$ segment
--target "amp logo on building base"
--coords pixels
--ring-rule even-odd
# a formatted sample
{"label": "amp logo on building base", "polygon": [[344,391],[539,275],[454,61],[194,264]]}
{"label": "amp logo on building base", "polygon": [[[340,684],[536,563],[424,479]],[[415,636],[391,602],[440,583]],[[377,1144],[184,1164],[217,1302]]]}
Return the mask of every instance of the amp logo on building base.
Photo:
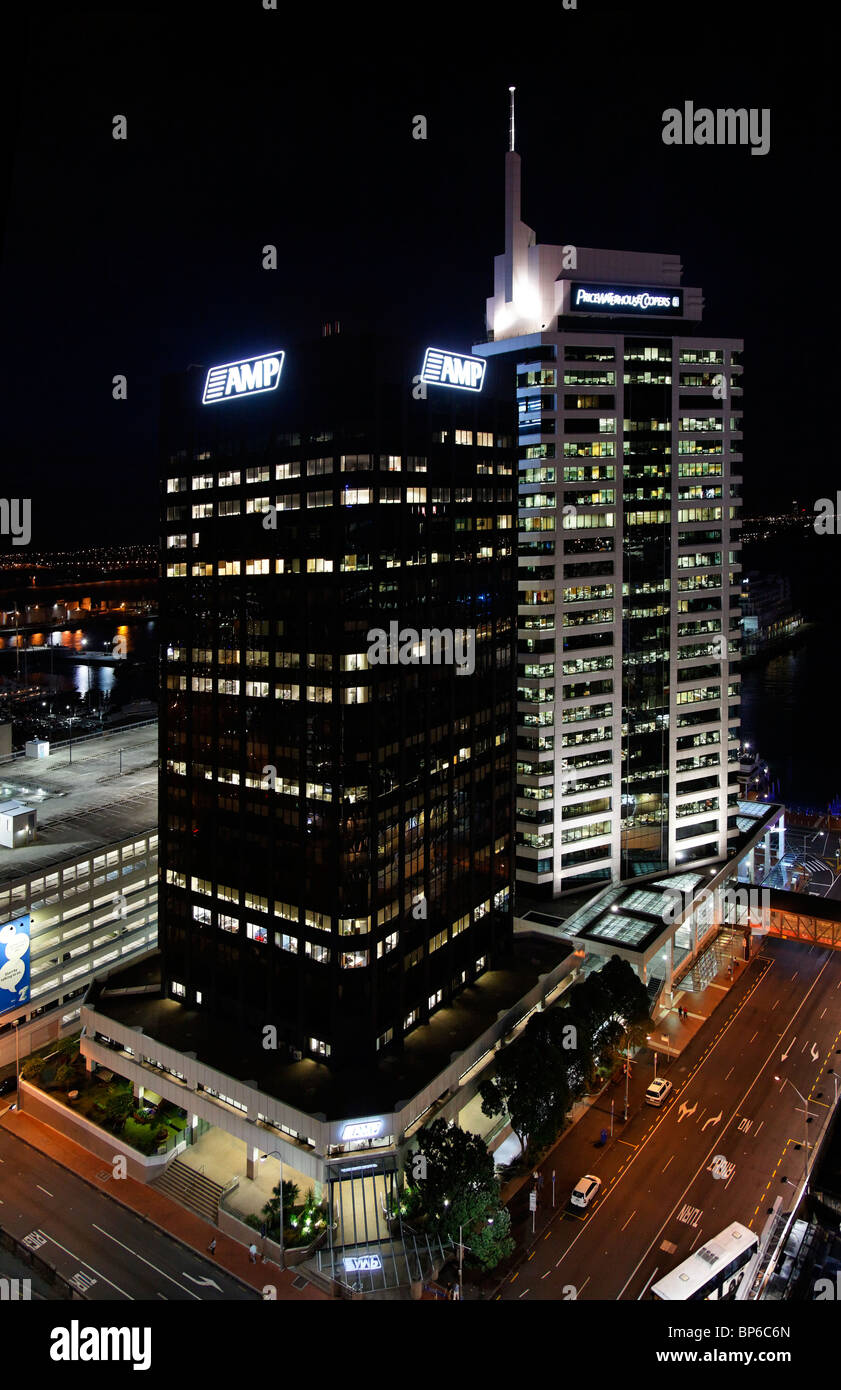
{"label": "amp logo on building base", "polygon": [[426,383],[479,392],[482,388],[487,363],[484,359],[466,356],[430,347],[426,349],[421,375],[421,380]]}
{"label": "amp logo on building base", "polygon": [[208,404],[223,400],[270,391],[277,389],[285,354],[282,350],[252,358],[214,366],[209,369],[204,388],[202,403]]}

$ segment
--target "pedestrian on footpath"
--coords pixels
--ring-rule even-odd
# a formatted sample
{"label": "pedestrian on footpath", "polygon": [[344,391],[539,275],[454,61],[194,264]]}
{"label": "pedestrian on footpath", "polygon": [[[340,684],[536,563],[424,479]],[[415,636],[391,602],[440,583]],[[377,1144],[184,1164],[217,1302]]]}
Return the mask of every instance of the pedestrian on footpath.
{"label": "pedestrian on footpath", "polygon": [[214,1237],[208,1247],[208,1252],[215,1257],[216,1244],[216,1240]]}
{"label": "pedestrian on footpath", "polygon": [[257,1248],[255,1243],[252,1242],[249,1248],[250,1263],[256,1263]]}

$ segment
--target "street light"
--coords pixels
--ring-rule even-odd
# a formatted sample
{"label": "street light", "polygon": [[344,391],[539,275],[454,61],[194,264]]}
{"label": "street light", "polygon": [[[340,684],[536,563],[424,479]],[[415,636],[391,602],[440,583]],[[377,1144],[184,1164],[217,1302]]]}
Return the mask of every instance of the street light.
{"label": "street light", "polygon": [[[471,1251],[471,1247],[466,1247],[463,1242],[463,1227],[461,1223],[459,1226],[459,1262],[458,1285],[458,1301],[463,1301],[463,1253],[465,1249]],[[487,1220],[487,1224],[491,1226],[494,1224],[494,1218],[490,1217]]]}
{"label": "street light", "polygon": [[268,1157],[275,1156],[279,1157],[280,1176],[279,1189],[279,1242],[281,1250],[281,1260],[283,1255],[283,1200],[282,1187],[283,1183],[282,1168],[282,1155],[280,1151],[271,1151],[260,1156],[259,1161],[262,1164]]}
{"label": "street light", "polygon": [[776,1081],[783,1081],[783,1084],[789,1084],[796,1093],[803,1103],[804,1109],[804,1185],[808,1178],[808,1131],[807,1126],[809,1121],[812,1117],[808,1114],[808,1103],[805,1098],[799,1090],[789,1078],[783,1078],[775,1076]]}
{"label": "street light", "polygon": [[20,1085],[20,1062],[19,1039],[19,1026],[22,1020],[19,1018],[14,1021],[16,1049],[16,1077],[17,1103],[18,1111],[22,1111],[23,1105],[23,1097]]}

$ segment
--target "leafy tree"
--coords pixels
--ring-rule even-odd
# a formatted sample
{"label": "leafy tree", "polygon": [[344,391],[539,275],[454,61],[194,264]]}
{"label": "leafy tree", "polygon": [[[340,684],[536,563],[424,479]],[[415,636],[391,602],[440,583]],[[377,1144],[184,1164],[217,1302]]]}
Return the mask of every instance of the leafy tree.
{"label": "leafy tree", "polygon": [[546,1022],[546,1015],[538,1014],[532,1018],[521,1036],[498,1054],[495,1078],[479,1085],[483,1113],[491,1116],[506,1108],[513,1129],[524,1151],[543,1146],[556,1136],[572,1099],[568,1078],[569,1060],[565,1057],[561,1037],[553,1035]]}
{"label": "leafy tree", "polygon": [[505,1109],[525,1153],[544,1147],[557,1137],[572,1102],[595,1083],[598,1059],[613,1060],[623,1046],[639,1046],[651,1026],[646,988],[628,963],[613,955],[603,968],[571,987],[562,1006],[533,1015],[520,1037],[497,1055],[495,1077],[479,1086],[483,1113],[492,1116]]}
{"label": "leafy tree", "polygon": [[440,1118],[416,1136],[417,1150],[426,1158],[426,1177],[419,1179],[416,1188],[432,1229],[443,1240],[458,1241],[460,1227],[463,1240],[483,1268],[491,1269],[514,1248],[510,1234],[510,1218],[506,1208],[501,1208],[493,1160],[482,1138]]}
{"label": "leafy tree", "polygon": [[[272,1196],[262,1209],[262,1215],[267,1225],[269,1237],[279,1240],[280,1207],[280,1200],[281,1184],[274,1187]],[[283,1210],[284,1226],[288,1226],[290,1216],[298,1200],[299,1194],[299,1185],[289,1180],[284,1180],[282,1184]]]}
{"label": "leafy tree", "polygon": [[432,1228],[445,1239],[457,1239],[459,1225],[465,1227],[483,1215],[499,1197],[492,1156],[481,1138],[440,1117],[416,1136],[417,1149],[426,1157],[426,1177],[419,1180],[417,1185]]}
{"label": "leafy tree", "polygon": [[107,1125],[117,1132],[121,1127],[132,1110],[134,1105],[134,1098],[131,1091],[110,1094],[105,1101],[103,1117]]}
{"label": "leafy tree", "polygon": [[614,1017],[621,1026],[625,1035],[629,1037],[631,1046],[640,1046],[651,1027],[650,1009],[647,990],[628,962],[615,955],[604,965],[601,974]]}
{"label": "leafy tree", "polygon": [[465,1244],[470,1246],[470,1251],[465,1252],[466,1257],[475,1260],[486,1271],[492,1269],[502,1260],[513,1252],[515,1243],[510,1233],[510,1214],[507,1207],[496,1207],[490,1218],[486,1217],[471,1228],[469,1238],[465,1235]]}

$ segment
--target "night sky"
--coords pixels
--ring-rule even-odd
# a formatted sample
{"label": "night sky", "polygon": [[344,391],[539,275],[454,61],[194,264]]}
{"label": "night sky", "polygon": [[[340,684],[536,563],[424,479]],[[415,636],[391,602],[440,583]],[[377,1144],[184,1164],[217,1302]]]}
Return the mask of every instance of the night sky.
{"label": "night sky", "polygon": [[[503,175],[509,83],[517,83],[517,147],[523,158],[523,215],[540,241],[681,254],[686,284],[703,286],[709,328],[745,338],[745,504],[748,512],[833,494],[839,477],[831,415],[815,405],[832,400],[830,238],[836,238],[833,81],[817,23],[779,25],[765,5],[693,7],[681,21],[676,4],[512,6],[504,28],[497,7],[429,7],[357,8],[337,23],[332,7],[301,7],[313,20],[263,10],[261,0],[224,5],[94,10],[36,6],[7,37],[17,85],[6,90],[2,177],[7,211],[1,260],[4,496],[32,496],[34,546],[156,539],[158,382],[164,372],[234,359],[316,334],[328,317],[467,347],[484,332],[484,302],[492,287],[492,257],[503,250]],[[771,107],[771,152],[757,157],[746,147],[666,147],[661,112],[687,100],[698,106]],[[110,379],[118,372],[128,377],[128,400],[114,403]],[[279,269],[261,269],[261,248],[277,245]],[[110,137],[115,114],[127,116],[128,140]],[[415,114],[428,117],[428,140],[411,138]]]}

